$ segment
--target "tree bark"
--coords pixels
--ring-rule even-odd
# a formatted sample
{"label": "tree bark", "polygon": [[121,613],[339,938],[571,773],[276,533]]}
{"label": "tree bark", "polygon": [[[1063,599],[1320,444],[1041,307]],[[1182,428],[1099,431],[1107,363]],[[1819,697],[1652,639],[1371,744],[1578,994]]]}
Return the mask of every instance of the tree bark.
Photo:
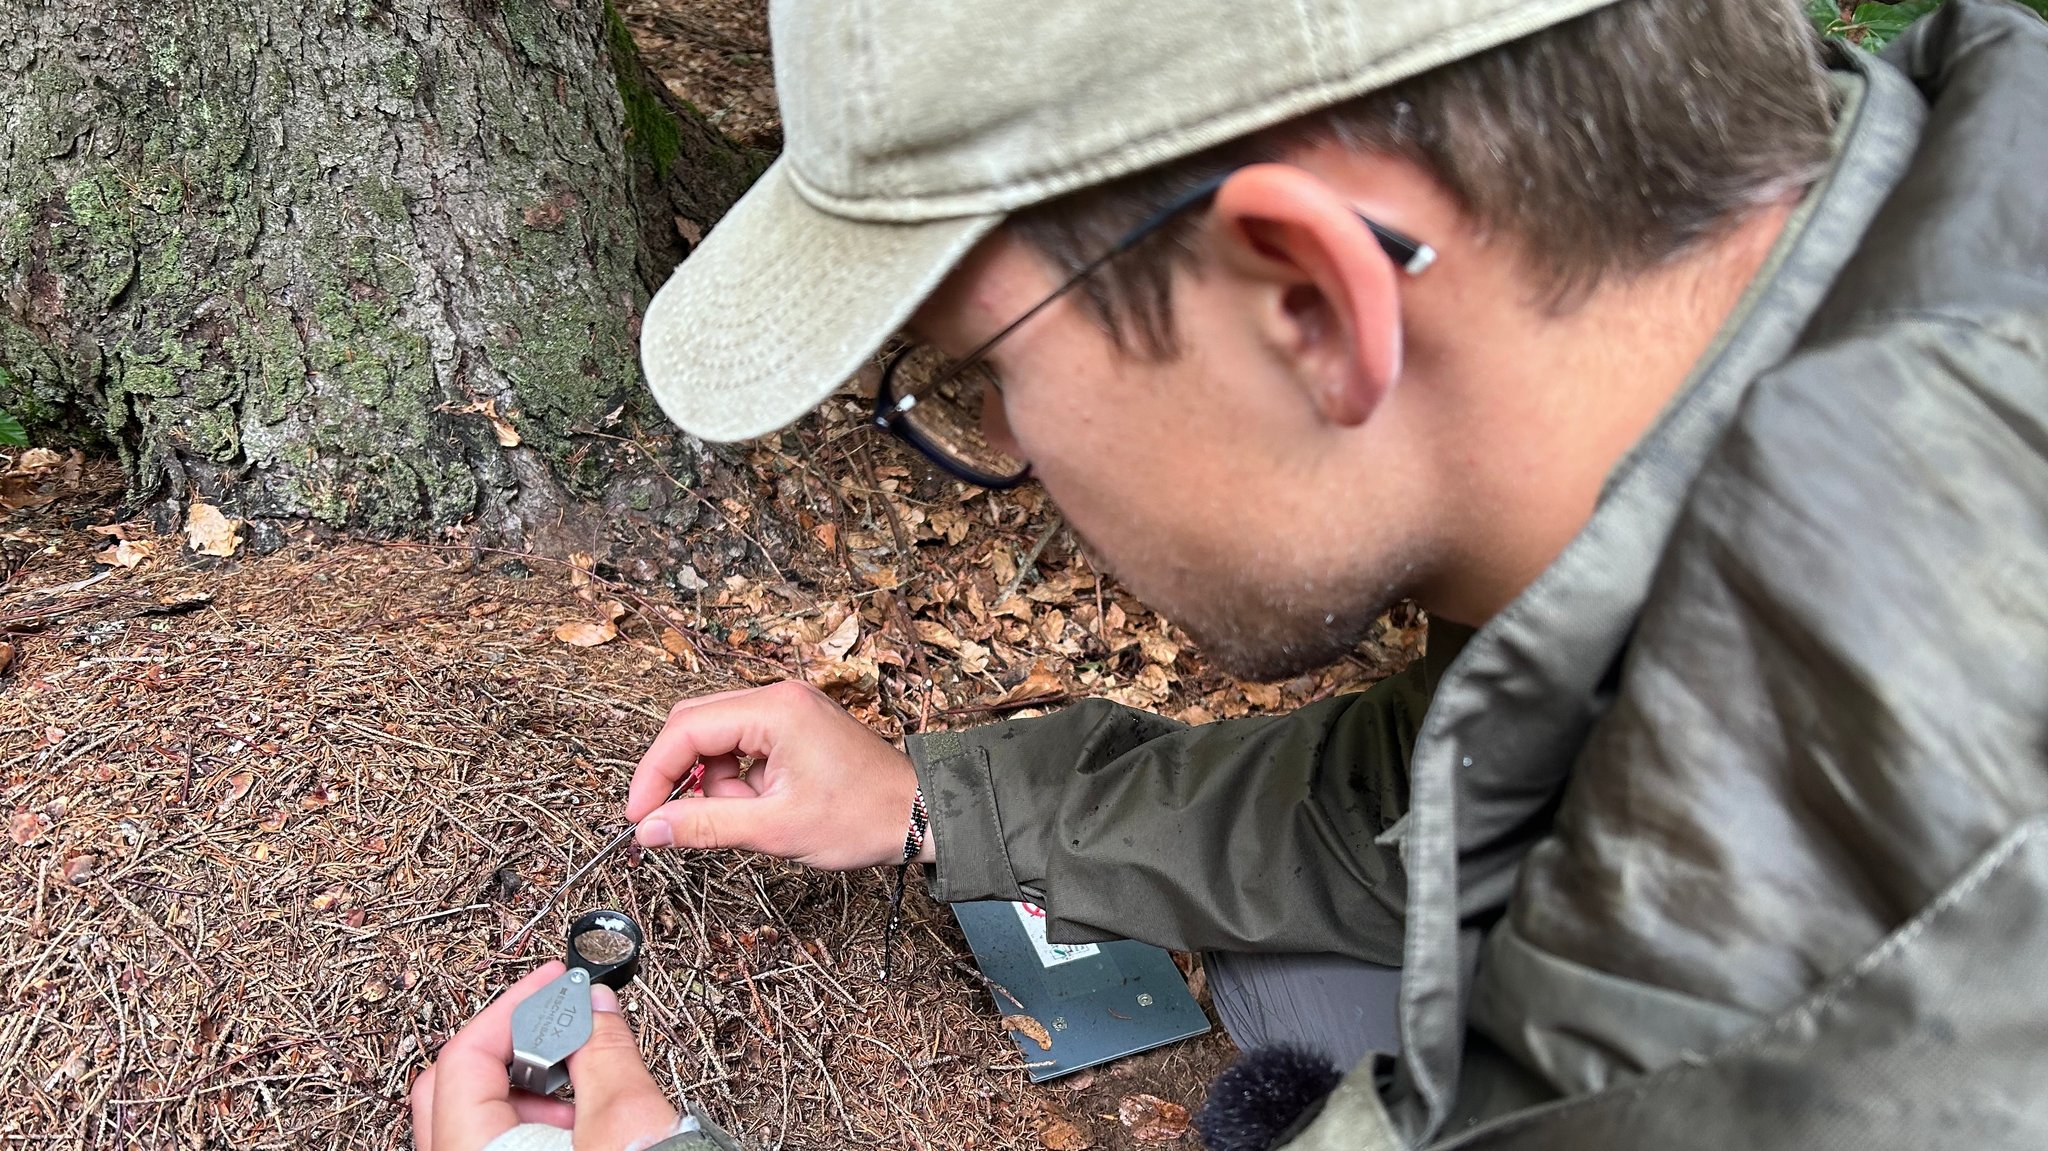
{"label": "tree bark", "polygon": [[[639,63],[629,35],[606,0],[13,0],[0,15],[0,409],[14,412],[42,442],[100,440],[121,453],[135,497],[175,509],[198,497],[225,504],[274,540],[279,524],[306,519],[373,534],[404,535],[469,522],[494,539],[530,542],[571,522],[576,503],[612,497],[679,530],[694,518],[695,501],[649,481],[648,455],[623,444],[640,428],[666,429],[639,382],[636,333],[649,290],[759,173],[766,157],[739,149],[671,100]],[[713,459],[678,435],[654,470],[689,486]]]}

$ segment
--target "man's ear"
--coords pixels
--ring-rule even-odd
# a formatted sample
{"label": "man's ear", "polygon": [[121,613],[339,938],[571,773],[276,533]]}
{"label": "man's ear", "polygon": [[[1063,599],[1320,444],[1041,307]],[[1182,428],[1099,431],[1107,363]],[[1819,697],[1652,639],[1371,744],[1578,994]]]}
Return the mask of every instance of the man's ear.
{"label": "man's ear", "polygon": [[1288,365],[1324,418],[1345,427],[1364,423],[1391,391],[1400,374],[1402,357],[1397,268],[1346,200],[1322,180],[1301,169],[1281,164],[1258,164],[1238,170],[1219,188],[1211,217],[1213,251],[1226,270],[1241,281],[1252,319],[1270,351]]}

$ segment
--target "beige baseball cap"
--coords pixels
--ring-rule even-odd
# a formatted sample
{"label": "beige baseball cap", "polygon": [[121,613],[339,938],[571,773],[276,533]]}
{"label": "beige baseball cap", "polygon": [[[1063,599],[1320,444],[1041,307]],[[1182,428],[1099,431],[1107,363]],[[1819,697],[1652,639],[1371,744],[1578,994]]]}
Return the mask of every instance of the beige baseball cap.
{"label": "beige baseball cap", "polygon": [[654,396],[676,425],[706,440],[737,442],[782,428],[818,404],[892,336],[974,245],[1017,209],[1190,154],[1509,41],[1612,2],[1596,0],[773,0],[770,16],[786,150],[657,293],[643,322],[642,359]]}

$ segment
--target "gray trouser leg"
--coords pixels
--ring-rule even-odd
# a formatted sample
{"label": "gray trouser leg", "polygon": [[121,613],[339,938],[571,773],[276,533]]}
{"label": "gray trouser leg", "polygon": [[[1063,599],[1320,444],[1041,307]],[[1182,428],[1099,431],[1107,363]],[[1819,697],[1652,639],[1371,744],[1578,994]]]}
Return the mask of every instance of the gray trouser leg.
{"label": "gray trouser leg", "polygon": [[1213,1002],[1227,1031],[1241,1050],[1286,1044],[1321,1054],[1346,1071],[1374,1052],[1398,1052],[1397,1008],[1401,970],[1336,955],[1287,953],[1279,954],[1206,952],[1203,958]]}

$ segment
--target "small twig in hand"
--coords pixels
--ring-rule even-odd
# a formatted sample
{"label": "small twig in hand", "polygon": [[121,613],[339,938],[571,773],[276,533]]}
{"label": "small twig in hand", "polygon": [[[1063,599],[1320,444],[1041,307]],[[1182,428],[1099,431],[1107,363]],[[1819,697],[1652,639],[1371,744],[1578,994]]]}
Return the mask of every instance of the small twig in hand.
{"label": "small twig in hand", "polygon": [[[634,837],[638,825],[630,823],[611,837],[591,858],[573,872],[553,890],[540,909],[505,944],[503,950],[509,954],[514,952],[532,930],[549,914],[572,887]],[[665,803],[673,801],[701,781],[704,769],[703,764],[697,764],[672,791]]]}

